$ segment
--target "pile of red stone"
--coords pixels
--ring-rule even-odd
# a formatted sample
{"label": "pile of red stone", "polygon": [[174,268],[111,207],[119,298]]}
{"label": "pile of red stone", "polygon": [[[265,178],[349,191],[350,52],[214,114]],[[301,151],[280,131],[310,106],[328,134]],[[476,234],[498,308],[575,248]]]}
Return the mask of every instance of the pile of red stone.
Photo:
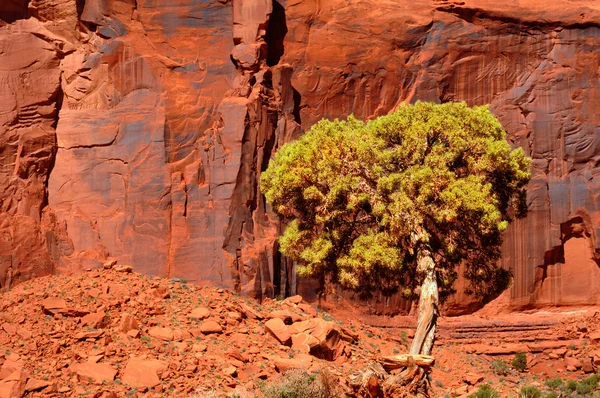
{"label": "pile of red stone", "polygon": [[314,371],[327,367],[341,379],[352,370],[352,363],[369,358],[369,353],[357,344],[356,325],[346,327],[329,319],[326,313],[319,314],[299,296],[259,305],[252,300],[239,297],[226,290],[195,286],[181,281],[147,277],[132,272],[131,267],[108,265],[106,270],[94,270],[79,275],[46,277],[24,283],[0,295],[0,397],[44,396],[48,395],[109,397],[116,396],[164,396],[168,395],[201,396],[199,391],[212,391],[217,397],[243,390],[249,397],[258,392],[257,381],[275,379],[282,372],[295,367]]}

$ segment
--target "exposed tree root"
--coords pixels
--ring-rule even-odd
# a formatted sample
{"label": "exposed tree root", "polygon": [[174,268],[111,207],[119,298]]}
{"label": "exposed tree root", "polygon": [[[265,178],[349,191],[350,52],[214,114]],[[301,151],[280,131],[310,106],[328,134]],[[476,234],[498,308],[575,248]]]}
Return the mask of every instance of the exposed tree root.
{"label": "exposed tree root", "polygon": [[[351,376],[350,385],[353,390],[354,396],[360,398],[404,398],[412,397],[429,398],[429,376],[430,368],[434,362],[434,358],[426,355],[418,355],[403,354],[395,356],[384,357],[378,362],[369,364],[366,369],[356,372]],[[387,373],[388,369],[392,373]]]}

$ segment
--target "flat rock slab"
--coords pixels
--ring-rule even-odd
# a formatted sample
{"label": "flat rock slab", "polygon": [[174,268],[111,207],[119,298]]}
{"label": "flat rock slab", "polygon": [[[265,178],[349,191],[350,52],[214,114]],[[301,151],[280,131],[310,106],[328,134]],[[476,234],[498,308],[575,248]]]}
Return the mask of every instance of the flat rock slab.
{"label": "flat rock slab", "polygon": [[131,358],[127,364],[123,372],[122,381],[130,386],[135,388],[144,387],[152,388],[160,383],[159,373],[160,374],[167,370],[168,366],[165,362],[153,359],[149,359]]}
{"label": "flat rock slab", "polygon": [[150,336],[163,341],[172,341],[174,337],[173,332],[170,328],[158,327],[153,327],[147,332]]}
{"label": "flat rock slab", "polygon": [[81,382],[89,382],[97,384],[101,384],[105,382],[113,381],[118,371],[107,364],[103,363],[86,362],[73,365],[70,368],[78,377]]}

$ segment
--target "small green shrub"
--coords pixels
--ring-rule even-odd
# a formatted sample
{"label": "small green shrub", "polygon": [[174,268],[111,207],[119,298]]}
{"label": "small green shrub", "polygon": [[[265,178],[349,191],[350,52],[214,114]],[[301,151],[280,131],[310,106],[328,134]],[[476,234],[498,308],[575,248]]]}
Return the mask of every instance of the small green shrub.
{"label": "small green shrub", "polygon": [[595,389],[597,388],[600,380],[600,376],[599,376],[596,374],[593,375],[585,379],[581,382],[581,384],[588,385]]}
{"label": "small green shrub", "polygon": [[526,386],[522,387],[519,394],[519,398],[541,398],[541,391],[537,388],[533,386]]}
{"label": "small green shrub", "polygon": [[577,381],[571,380],[567,382],[566,388],[567,390],[572,392],[576,391],[578,383],[576,382]]}
{"label": "small green shrub", "polygon": [[479,389],[475,393],[470,395],[469,398],[500,398],[500,395],[498,391],[497,391],[492,387],[488,384],[484,384],[479,386]]}
{"label": "small green shrub", "polygon": [[499,360],[495,360],[490,364],[493,373],[500,376],[506,376],[509,372],[509,366],[504,362]]}
{"label": "small green shrub", "polygon": [[265,398],[335,398],[334,384],[328,372],[324,371],[319,374],[311,373],[304,370],[292,370],[285,373],[283,377],[276,382],[264,385],[260,389]]}
{"label": "small green shrub", "polygon": [[555,392],[551,392],[549,393],[544,397],[547,398],[558,398],[557,394]]}
{"label": "small green shrub", "polygon": [[591,393],[594,389],[594,387],[588,384],[580,383],[578,383],[576,387],[576,390],[577,394],[586,395]]}
{"label": "small green shrub", "polygon": [[549,379],[545,381],[545,385],[549,388],[553,390],[555,390],[561,388],[563,384],[563,380],[560,378],[555,378],[553,379]]}
{"label": "small green shrub", "polygon": [[514,369],[520,372],[522,372],[526,370],[527,366],[527,358],[525,353],[523,352],[518,352],[520,353],[516,353],[511,363]]}

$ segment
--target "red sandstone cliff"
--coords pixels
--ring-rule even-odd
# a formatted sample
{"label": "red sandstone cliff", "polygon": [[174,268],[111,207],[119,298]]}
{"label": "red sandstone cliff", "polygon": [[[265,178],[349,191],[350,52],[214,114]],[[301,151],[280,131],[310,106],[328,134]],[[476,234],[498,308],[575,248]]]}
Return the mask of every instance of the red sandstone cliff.
{"label": "red sandstone cliff", "polygon": [[[290,293],[298,288],[291,265],[279,256],[273,242],[278,229],[258,189],[259,174],[275,149],[321,118],[344,117],[351,113],[363,119],[387,113],[401,103],[419,100],[489,103],[516,145],[522,145],[534,160],[527,218],[511,226],[504,246],[504,264],[514,270],[515,284],[496,303],[512,308],[532,306],[600,303],[600,271],[596,263],[600,214],[597,203],[600,120],[597,110],[600,103],[600,7],[592,1],[559,0],[550,5],[540,2],[472,0],[453,2],[438,0],[353,1],[185,0],[10,0],[0,3],[0,287],[31,276],[91,267],[111,256],[146,273],[226,285],[257,296]],[[448,308],[459,312],[469,307],[470,300],[459,293]],[[395,299],[374,304],[378,311],[396,308]]]}

